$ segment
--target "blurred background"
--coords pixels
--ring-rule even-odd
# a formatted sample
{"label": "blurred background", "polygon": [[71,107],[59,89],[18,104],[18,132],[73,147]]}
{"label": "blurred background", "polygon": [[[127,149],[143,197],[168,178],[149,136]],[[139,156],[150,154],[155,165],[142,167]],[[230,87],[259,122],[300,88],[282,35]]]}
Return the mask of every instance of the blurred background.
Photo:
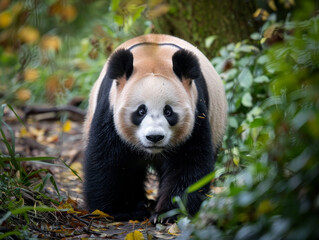
{"label": "blurred background", "polygon": [[[45,133],[39,133],[42,127],[13,130],[7,125],[9,112],[15,118],[12,108],[21,113],[23,117],[41,112],[45,108],[58,113],[61,109],[69,113],[59,116],[56,120],[62,123],[61,127],[49,131],[75,133],[69,132],[72,126],[81,131],[81,122],[85,113],[89,92],[107,58],[119,44],[135,36],[150,33],[166,33],[185,39],[195,45],[209,58],[224,82],[229,107],[227,132],[219,155],[214,174],[198,185],[213,181],[212,197],[204,203],[199,214],[192,219],[179,204],[179,210],[183,217],[178,223],[182,233],[181,238],[208,239],[213,236],[219,239],[319,239],[319,205],[319,80],[319,1],[275,0],[205,0],[199,1],[175,0],[0,0],[0,125],[2,146],[0,150],[2,205],[0,209],[2,213],[21,205],[20,201],[24,197],[2,186],[17,186],[4,177],[17,178],[26,181],[24,166],[17,163],[22,155],[36,156],[44,152],[34,151],[27,152],[23,147],[15,151],[14,140],[29,137],[41,142],[38,138],[46,136],[42,143],[55,144],[59,138],[52,133],[50,141]],[[71,163],[80,156],[69,152],[64,154],[46,151],[45,155],[67,156]],[[9,204],[13,195],[20,204],[13,206]],[[7,218],[0,218],[1,225]],[[44,187],[37,187],[37,191],[42,191]],[[81,146],[78,141],[75,145]]]}

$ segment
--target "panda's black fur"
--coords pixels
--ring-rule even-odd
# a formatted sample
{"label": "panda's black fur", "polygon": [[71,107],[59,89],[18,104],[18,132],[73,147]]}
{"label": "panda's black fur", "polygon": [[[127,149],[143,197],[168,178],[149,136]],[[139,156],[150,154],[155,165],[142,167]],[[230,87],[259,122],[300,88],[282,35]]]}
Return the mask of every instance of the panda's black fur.
{"label": "panda's black fur", "polygon": [[[173,57],[173,70],[180,80],[184,77],[194,79],[198,94],[195,117],[195,124],[191,135],[184,143],[177,146],[171,151],[163,153],[164,157],[156,156],[147,162],[144,153],[136,150],[121,139],[114,126],[113,113],[109,100],[110,90],[114,79],[125,76],[128,82],[133,70],[133,56],[130,50],[120,49],[111,56],[106,74],[99,89],[96,107],[90,127],[87,145],[85,151],[85,158],[84,171],[85,175],[84,192],[86,201],[89,211],[100,210],[114,216],[116,220],[143,219],[151,216],[147,206],[149,202],[145,196],[144,185],[148,166],[153,163],[159,177],[159,187],[156,211],[152,213],[152,219],[156,221],[159,214],[177,207],[172,201],[173,196],[183,196],[187,187],[213,171],[216,153],[213,148],[210,123],[208,118],[199,116],[207,116],[209,99],[206,83],[196,56],[189,51],[183,49],[177,50]],[[209,186],[207,185],[198,191],[192,193],[187,196],[187,211],[193,215],[198,211],[201,203],[209,190]]]}

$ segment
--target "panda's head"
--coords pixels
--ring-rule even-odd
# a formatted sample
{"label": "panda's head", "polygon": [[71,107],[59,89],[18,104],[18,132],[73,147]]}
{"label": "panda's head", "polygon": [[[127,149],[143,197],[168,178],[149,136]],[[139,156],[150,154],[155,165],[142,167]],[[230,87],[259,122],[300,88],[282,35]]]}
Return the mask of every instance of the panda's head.
{"label": "panda's head", "polygon": [[197,93],[195,85],[192,81],[198,77],[200,73],[199,65],[196,57],[191,53],[185,50],[181,50],[171,53],[169,61],[160,57],[147,55],[141,55],[135,54],[128,50],[119,50],[114,53],[109,62],[109,69],[108,73],[110,78],[115,80],[112,86],[110,99],[113,107],[114,121],[116,129],[121,138],[135,148],[142,151],[152,154],[168,151],[184,141],[191,135],[194,124],[194,118],[196,105]]}

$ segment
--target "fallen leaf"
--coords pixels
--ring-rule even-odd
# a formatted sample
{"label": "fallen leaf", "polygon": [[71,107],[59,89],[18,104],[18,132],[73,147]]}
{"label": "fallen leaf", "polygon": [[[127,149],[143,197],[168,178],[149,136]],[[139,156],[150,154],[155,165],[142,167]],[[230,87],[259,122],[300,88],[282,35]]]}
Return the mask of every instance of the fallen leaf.
{"label": "fallen leaf", "polygon": [[66,132],[67,133],[68,131],[69,133],[72,128],[72,122],[69,120],[67,120],[63,125],[63,132]]}
{"label": "fallen leaf", "polygon": [[180,231],[176,223],[175,223],[168,228],[168,233],[172,235],[177,236],[180,234]]}
{"label": "fallen leaf", "polygon": [[96,217],[101,217],[112,218],[113,220],[114,217],[109,215],[109,214],[103,212],[97,209],[96,210],[91,213],[95,215],[100,215]]}
{"label": "fallen leaf", "polygon": [[52,135],[46,138],[46,140],[47,143],[54,143],[58,142],[59,138],[59,136],[57,135]]}
{"label": "fallen leaf", "polygon": [[20,135],[19,136],[23,138],[24,137],[28,137],[29,136],[29,132],[28,131],[25,127],[21,127],[20,131]]}
{"label": "fallen leaf", "polygon": [[129,220],[129,223],[133,224],[138,223],[140,222],[137,220]]}
{"label": "fallen leaf", "polygon": [[144,240],[144,236],[143,235],[140,231],[136,230],[135,231],[130,233],[126,235],[125,240]]}

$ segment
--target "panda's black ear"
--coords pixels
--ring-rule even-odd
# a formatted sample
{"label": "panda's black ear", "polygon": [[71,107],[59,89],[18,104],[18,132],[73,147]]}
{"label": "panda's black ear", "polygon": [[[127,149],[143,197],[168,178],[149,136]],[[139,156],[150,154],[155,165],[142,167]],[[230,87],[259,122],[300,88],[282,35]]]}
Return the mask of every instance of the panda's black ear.
{"label": "panda's black ear", "polygon": [[108,66],[107,75],[112,79],[119,79],[124,77],[127,81],[131,75],[133,71],[133,55],[130,50],[123,49],[119,49],[111,55]]}
{"label": "panda's black ear", "polygon": [[197,58],[193,53],[187,50],[183,49],[181,49],[174,53],[173,57],[172,58],[173,66],[173,70],[174,72],[178,77],[181,81],[188,80],[190,85],[192,81],[193,80],[199,78],[201,74],[201,71],[198,59]]}

